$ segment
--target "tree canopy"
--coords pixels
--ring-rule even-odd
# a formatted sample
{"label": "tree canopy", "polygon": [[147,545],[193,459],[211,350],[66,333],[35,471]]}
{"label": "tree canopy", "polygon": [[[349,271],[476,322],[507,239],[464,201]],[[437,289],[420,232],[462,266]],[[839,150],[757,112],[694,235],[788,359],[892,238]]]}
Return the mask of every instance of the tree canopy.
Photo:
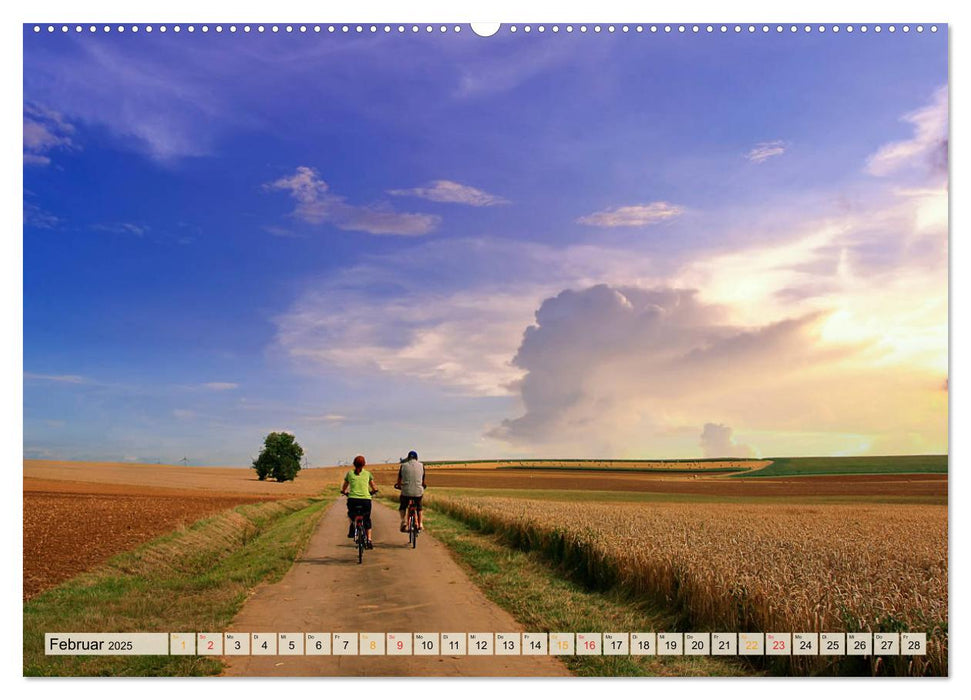
{"label": "tree canopy", "polygon": [[304,453],[303,449],[296,441],[294,435],[284,432],[272,432],[266,436],[259,456],[252,462],[260,481],[270,477],[280,482],[294,480],[301,467],[301,460]]}

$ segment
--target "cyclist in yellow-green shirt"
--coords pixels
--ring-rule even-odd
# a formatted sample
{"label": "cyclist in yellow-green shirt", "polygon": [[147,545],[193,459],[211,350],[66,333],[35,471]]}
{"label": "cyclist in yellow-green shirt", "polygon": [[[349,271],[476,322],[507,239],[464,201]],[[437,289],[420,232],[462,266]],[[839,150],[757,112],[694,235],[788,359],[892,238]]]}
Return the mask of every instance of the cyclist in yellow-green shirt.
{"label": "cyclist in yellow-green shirt", "polygon": [[373,549],[372,538],[372,523],[370,518],[372,501],[372,495],[377,493],[371,472],[364,469],[366,462],[363,456],[359,455],[353,461],[354,469],[346,473],[341,489],[341,494],[347,496],[347,506],[350,523],[348,538],[354,538],[354,519],[356,515],[363,515],[367,541],[366,545],[367,549]]}

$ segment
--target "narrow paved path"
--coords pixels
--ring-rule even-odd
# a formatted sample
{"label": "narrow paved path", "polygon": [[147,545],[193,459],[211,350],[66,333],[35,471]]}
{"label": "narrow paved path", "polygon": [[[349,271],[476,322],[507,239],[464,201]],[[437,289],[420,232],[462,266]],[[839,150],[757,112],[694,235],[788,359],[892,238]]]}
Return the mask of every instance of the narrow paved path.
{"label": "narrow paved path", "polygon": [[[507,632],[525,631],[510,615],[487,599],[472,583],[442,545],[426,531],[420,537],[417,549],[411,550],[406,535],[399,533],[397,512],[377,502],[373,505],[374,549],[365,552],[363,564],[357,564],[356,550],[347,535],[346,507],[342,499],[328,508],[303,553],[280,582],[259,588],[245,604],[227,631],[256,632]],[[251,676],[569,676],[566,667],[553,656],[226,656],[226,675]]]}

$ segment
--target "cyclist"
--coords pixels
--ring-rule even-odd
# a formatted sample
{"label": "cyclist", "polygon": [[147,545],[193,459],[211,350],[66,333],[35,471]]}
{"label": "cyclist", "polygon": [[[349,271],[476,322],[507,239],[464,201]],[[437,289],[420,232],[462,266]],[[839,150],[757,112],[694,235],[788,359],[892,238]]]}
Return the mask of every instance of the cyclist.
{"label": "cyclist", "polygon": [[348,538],[354,538],[354,519],[357,514],[363,515],[367,541],[366,548],[373,549],[371,516],[372,495],[378,492],[374,485],[372,473],[364,469],[366,462],[364,456],[358,455],[353,460],[354,469],[346,473],[341,489],[341,493],[347,496],[347,506],[350,523]]}
{"label": "cyclist", "polygon": [[401,491],[399,502],[400,526],[401,532],[407,532],[406,516],[409,500],[414,499],[416,503],[418,531],[422,531],[422,496],[426,486],[424,465],[419,461],[417,452],[412,450],[400,465],[395,488]]}

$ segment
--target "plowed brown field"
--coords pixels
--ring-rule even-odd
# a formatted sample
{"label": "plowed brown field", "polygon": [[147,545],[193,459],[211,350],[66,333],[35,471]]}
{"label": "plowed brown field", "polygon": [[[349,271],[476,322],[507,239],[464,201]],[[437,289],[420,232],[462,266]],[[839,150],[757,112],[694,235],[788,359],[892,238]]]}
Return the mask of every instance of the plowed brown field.
{"label": "plowed brown field", "polygon": [[25,600],[106,560],[112,556],[204,517],[243,503],[270,500],[267,496],[233,496],[201,495],[197,492],[145,488],[142,494],[137,487],[88,484],[46,482],[24,479],[23,596]]}
{"label": "plowed brown field", "polygon": [[866,496],[917,497],[934,498],[947,503],[947,474],[832,475],[807,477],[736,479],[721,476],[667,475],[652,473],[626,474],[618,472],[601,472],[569,473],[553,471],[528,471],[485,469],[453,469],[428,473],[429,486],[447,488],[623,491],[647,493],[700,495],[716,497],[813,497]]}
{"label": "plowed brown field", "polygon": [[94,566],[123,551],[207,516],[240,504],[315,494],[328,489],[338,489],[342,469],[307,469],[294,482],[280,483],[257,480],[252,469],[42,461],[25,459],[23,487],[23,598],[27,599]]}
{"label": "plowed brown field", "polygon": [[702,472],[717,469],[736,469],[740,471],[754,471],[770,466],[772,460],[735,460],[731,459],[694,461],[682,460],[551,460],[527,460],[505,460],[490,462],[437,462],[429,467],[433,469],[466,469],[533,468],[544,469],[559,468],[629,470],[648,469],[659,470],[669,470],[673,472],[694,471]]}

